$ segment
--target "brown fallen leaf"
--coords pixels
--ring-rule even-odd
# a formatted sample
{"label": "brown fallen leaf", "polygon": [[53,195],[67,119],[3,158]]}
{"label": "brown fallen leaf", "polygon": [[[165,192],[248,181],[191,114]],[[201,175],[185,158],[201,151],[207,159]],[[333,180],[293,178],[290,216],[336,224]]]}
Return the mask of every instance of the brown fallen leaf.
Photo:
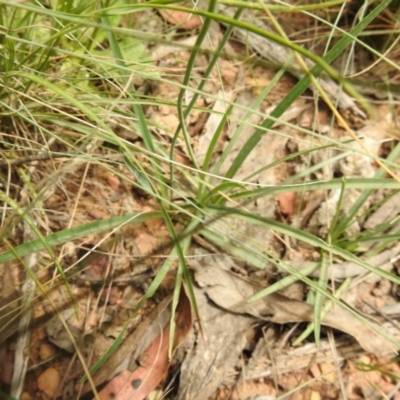
{"label": "brown fallen leaf", "polygon": [[[109,382],[104,389],[99,392],[99,398],[102,400],[126,400],[131,399],[140,400],[144,399],[157,387],[167,374],[170,362],[168,354],[170,331],[170,325],[168,322],[162,332],[139,357],[139,367],[132,372],[126,370],[122,372]],[[185,292],[184,288],[182,288],[178,305],[176,311],[176,316],[175,321],[176,325],[173,348],[174,351],[188,334],[192,325],[192,315],[190,302]]]}
{"label": "brown fallen leaf", "polygon": [[122,372],[109,382],[105,388],[98,393],[101,400],[126,400],[131,399],[140,400],[145,399],[148,394],[158,385],[165,376],[167,372],[169,364],[168,357],[168,349],[169,327],[165,327],[163,331],[140,358],[143,363],[132,373],[126,370]]}
{"label": "brown fallen leaf", "polygon": [[[208,297],[219,306],[234,313],[243,313],[252,315],[260,319],[281,324],[293,322],[313,322],[313,307],[307,303],[291,299],[278,293],[274,293],[258,301],[250,303],[246,300],[261,289],[231,272],[214,266],[208,266],[195,270],[195,278],[200,287],[204,288]],[[379,335],[380,327],[373,322],[364,323],[348,311],[336,305],[322,320],[322,324],[342,331],[354,337],[365,350],[372,353],[391,352],[396,352],[397,348],[394,344]]]}
{"label": "brown fallen leaf", "polygon": [[176,326],[173,345],[173,350],[176,350],[185,339],[190,331],[193,323],[192,307],[188,296],[186,292],[185,284],[183,285],[181,291],[178,305],[176,311],[176,316],[175,320]]}
{"label": "brown fallen leaf", "polygon": [[[96,387],[109,380],[118,373],[124,370],[129,362],[125,361],[135,356],[136,351],[141,348],[146,349],[147,345],[142,345],[142,341],[146,341],[147,337],[152,335],[150,332],[153,323],[159,324],[159,317],[162,321],[164,318],[164,313],[171,300],[171,296],[168,296],[157,305],[146,317],[132,333],[128,335],[124,341],[97,372],[91,377]],[[99,351],[102,356],[108,350],[110,345],[109,341],[102,337],[96,338],[96,348],[103,349]],[[78,384],[76,390],[84,394],[88,392],[92,389],[89,383],[87,381],[81,389]],[[138,350],[137,357],[140,355],[141,351]],[[152,337],[156,338],[156,334]]]}

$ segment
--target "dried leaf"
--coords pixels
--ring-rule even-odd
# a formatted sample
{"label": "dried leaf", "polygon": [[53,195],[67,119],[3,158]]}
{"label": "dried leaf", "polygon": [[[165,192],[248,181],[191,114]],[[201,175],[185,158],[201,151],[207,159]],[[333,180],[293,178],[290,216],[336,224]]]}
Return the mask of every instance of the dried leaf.
{"label": "dried leaf", "polygon": [[[291,299],[278,293],[274,293],[259,301],[248,303],[247,299],[260,289],[248,282],[229,272],[214,266],[209,266],[195,270],[195,278],[199,285],[204,288],[209,298],[219,306],[232,312],[249,314],[261,319],[282,324],[292,322],[313,322],[313,307],[307,303]],[[377,335],[378,326],[371,322],[367,324],[362,322],[345,309],[336,306],[321,320],[323,324],[342,331],[354,337],[367,352],[378,353],[397,350],[390,342]]]}
{"label": "dried leaf", "polygon": [[165,376],[167,372],[169,364],[168,355],[168,348],[169,326],[163,330],[163,331],[140,358],[141,364],[134,372],[124,371],[107,384],[107,385],[99,394],[100,400],[127,400],[133,398],[137,400],[145,399],[148,394],[158,385]]}
{"label": "dried leaf", "polygon": [[174,341],[174,351],[184,341],[191,329],[193,322],[192,309],[191,304],[186,292],[185,286],[183,286],[181,290],[179,301],[176,312],[176,320],[175,318],[176,325]]}
{"label": "dried leaf", "polygon": [[[107,400],[111,399],[120,400],[125,400],[133,398],[137,400],[145,399],[151,391],[155,389],[166,375],[169,367],[168,349],[169,343],[169,331],[170,325],[167,323],[160,335],[154,340],[144,353],[140,354],[139,361],[140,366],[133,372],[124,371],[118,375],[111,381],[107,385],[99,394],[100,400]],[[176,313],[176,327],[174,341],[174,350],[183,341],[191,329],[192,323],[192,315],[190,302],[184,290],[182,289]]]}
{"label": "dried leaf", "polygon": [[[164,311],[170,302],[171,298],[167,297],[152,310],[141,324],[131,334],[127,336],[123,343],[118,348],[102,366],[92,377],[94,384],[98,386],[110,379],[125,368],[126,368],[131,357],[136,358],[150,345],[141,345],[147,338],[152,336],[151,329],[153,323],[159,324],[159,317],[163,315]],[[97,338],[96,343],[96,348],[100,347],[102,356],[109,348],[110,344],[108,340]],[[91,390],[91,385],[87,382],[81,390],[83,394],[84,394]],[[157,333],[152,337],[155,338]]]}
{"label": "dried leaf", "polygon": [[[45,327],[48,338],[48,340],[57,346],[71,353],[75,351],[73,339],[77,339],[82,335],[84,328],[85,318],[83,317],[86,313],[86,301],[80,301],[78,305],[78,316],[74,308],[69,308],[62,311],[47,322]],[[71,338],[70,333],[66,331],[63,324],[61,323],[60,318],[63,318],[68,325],[73,338]]]}

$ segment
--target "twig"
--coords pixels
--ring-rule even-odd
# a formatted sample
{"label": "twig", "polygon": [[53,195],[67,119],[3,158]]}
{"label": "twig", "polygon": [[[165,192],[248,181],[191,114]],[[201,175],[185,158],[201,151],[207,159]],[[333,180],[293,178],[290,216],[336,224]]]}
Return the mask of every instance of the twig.
{"label": "twig", "polygon": [[0,167],[7,166],[19,166],[24,164],[33,162],[38,161],[46,161],[50,159],[61,158],[72,156],[77,154],[70,152],[68,153],[57,154],[51,153],[45,153],[36,155],[28,156],[12,159],[7,159],[0,160]]}

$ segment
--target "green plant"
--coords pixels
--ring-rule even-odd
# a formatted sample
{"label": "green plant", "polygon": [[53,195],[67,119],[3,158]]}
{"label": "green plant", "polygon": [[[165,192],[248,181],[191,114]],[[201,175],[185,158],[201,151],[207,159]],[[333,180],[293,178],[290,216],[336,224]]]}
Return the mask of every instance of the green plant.
{"label": "green plant", "polygon": [[[301,131],[310,146],[266,165],[261,159],[257,171],[242,177],[237,174],[265,135],[283,135],[274,126],[312,83],[318,88],[318,77],[329,75],[370,110],[367,100],[351,85],[343,72],[333,67],[333,63],[366,34],[372,21],[386,10],[391,1],[385,0],[368,9],[347,33],[335,24],[339,21],[323,23],[340,36],[325,54],[319,56],[290,40],[275,22],[276,34],[240,19],[245,8],[259,8],[272,16],[275,11],[289,11],[285,5],[266,6],[256,2],[220,2],[237,7],[233,18],[217,13],[217,0],[202,3],[203,8],[191,10],[174,1],[153,1],[132,3],[122,0],[97,2],[51,1],[45,4],[0,1],[1,50],[0,111],[2,124],[1,151],[4,159],[2,181],[3,222],[0,237],[4,244],[0,262],[4,263],[43,251],[41,262],[44,269],[55,266],[62,284],[70,286],[62,264],[63,250],[53,248],[77,239],[106,232],[110,235],[122,231],[129,224],[138,224],[162,218],[168,230],[171,241],[170,253],[152,281],[138,306],[154,294],[170,269],[178,262],[172,309],[175,310],[183,281],[188,289],[191,302],[201,321],[186,260],[194,234],[200,234],[214,245],[258,268],[272,264],[289,276],[260,292],[252,301],[300,280],[315,291],[315,339],[318,344],[324,300],[328,298],[342,306],[347,307],[328,287],[327,264],[333,258],[350,261],[398,285],[398,277],[369,264],[358,257],[363,243],[373,243],[375,247],[371,252],[384,249],[399,237],[397,232],[385,237],[388,226],[384,223],[373,231],[345,235],[353,223],[374,210],[366,201],[379,190],[398,190],[397,164],[400,146],[394,144],[386,158],[371,155],[366,148],[354,146],[353,140],[364,143],[346,126],[352,137],[342,140],[323,135],[312,129],[303,129],[283,121],[284,126]],[[187,125],[187,117],[194,111],[212,114],[212,110],[196,105],[199,96],[216,102],[217,96],[205,92],[204,87],[214,69],[234,28],[240,28],[293,50],[293,58],[277,68],[275,75],[252,104],[245,106],[224,100],[224,111],[208,145],[202,163],[198,160]],[[133,25],[142,17],[153,18],[156,9],[188,11],[204,19],[180,83],[156,67],[146,46],[150,42],[170,42],[167,35],[142,32]],[[82,223],[74,219],[75,211],[80,207],[85,178],[94,166],[115,175],[125,184],[141,190],[154,201],[154,212],[134,214],[123,207],[121,215],[90,223]],[[247,204],[284,193],[296,193],[300,195],[319,190],[340,191],[336,212],[326,237],[319,237],[289,224],[246,210]],[[371,178],[342,177],[324,181],[320,179],[310,180],[313,173],[334,164],[334,156],[321,161],[273,186],[254,182],[257,174],[300,157],[305,158],[322,149],[337,149],[339,158],[354,153],[373,158],[381,166]],[[310,278],[311,270],[295,271],[280,262],[279,255],[264,247],[259,237],[240,236],[237,221],[311,246],[322,254],[323,262],[319,281]],[[311,69],[302,64],[305,74],[266,116],[258,110],[297,56],[316,63]],[[203,52],[202,45],[209,33],[212,20],[228,25],[223,38],[209,56],[209,65],[198,84],[193,83],[196,60]],[[57,184],[67,199],[73,192],[77,197],[72,214],[65,211],[69,222],[57,225],[46,207]],[[160,126],[147,116],[146,110],[165,105],[176,107],[179,123],[175,130]],[[165,83],[180,89],[177,101],[166,100],[143,88]],[[237,125],[228,144],[215,161],[214,155],[228,123]],[[35,270],[24,262],[26,272],[45,297],[51,282],[41,283]],[[342,216],[343,196],[351,190],[360,190],[351,208]],[[342,117],[323,89],[319,93],[339,121]],[[342,2],[327,2],[319,6],[304,6],[304,12],[311,13]],[[40,161],[49,160],[40,173],[29,164],[35,158]],[[243,145],[239,144],[244,131],[255,128]],[[177,156],[178,150],[189,160],[185,166]],[[83,185],[73,182],[74,173],[82,179]],[[253,126],[249,121],[255,116],[262,119]],[[242,118],[233,114],[234,108],[242,110]],[[19,223],[29,235],[18,234]],[[240,147],[235,158],[229,158],[236,146]],[[76,185],[79,189],[69,190],[64,185]],[[163,129],[163,135],[155,133],[159,127]],[[378,52],[383,62],[387,58]],[[388,172],[394,179],[386,179]]]}

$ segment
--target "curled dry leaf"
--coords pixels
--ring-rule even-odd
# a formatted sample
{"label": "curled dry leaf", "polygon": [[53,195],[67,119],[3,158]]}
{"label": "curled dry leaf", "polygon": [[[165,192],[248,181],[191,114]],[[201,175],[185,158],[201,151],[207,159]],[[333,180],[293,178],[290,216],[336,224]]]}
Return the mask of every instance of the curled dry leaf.
{"label": "curled dry leaf", "polygon": [[[291,299],[278,293],[274,293],[258,301],[249,303],[247,299],[261,289],[226,270],[221,269],[215,266],[208,266],[195,270],[195,278],[198,284],[203,287],[208,297],[219,306],[232,312],[249,314],[261,319],[281,324],[293,322],[313,322],[313,307],[307,303]],[[390,341],[383,338],[378,334],[381,328],[374,323],[361,321],[348,311],[336,305],[322,320],[322,324],[342,331],[354,337],[365,350],[372,353],[395,352],[397,348]]]}
{"label": "curled dry leaf", "polygon": [[[70,308],[62,311],[47,322],[45,327],[48,338],[48,340],[57,346],[71,353],[75,351],[74,340],[78,339],[83,334],[85,320],[84,316],[86,313],[86,301],[81,301],[78,306],[79,311],[77,316],[75,308]],[[69,327],[70,332],[66,331],[63,324],[61,323],[60,318],[62,318]]]}
{"label": "curled dry leaf", "polygon": [[[329,270],[328,275],[331,279],[342,280],[348,277],[354,277],[363,274],[367,271],[364,267],[349,261],[343,261],[341,262],[333,262],[328,266]],[[392,259],[398,255],[400,251],[400,243],[391,248],[383,251],[372,257],[363,260],[372,266],[388,272],[393,268]],[[310,265],[310,261],[298,260],[290,260],[290,265],[297,270],[300,270]],[[320,269],[317,269],[310,274],[311,277],[319,277],[320,273]],[[379,279],[379,276],[375,275],[370,275],[369,279]]]}
{"label": "curled dry leaf", "polygon": [[132,398],[139,400],[145,399],[148,394],[158,385],[165,376],[169,366],[168,355],[168,345],[169,331],[166,327],[164,330],[141,357],[142,364],[132,373],[126,370],[117,375],[99,394],[100,400],[126,400]]}

